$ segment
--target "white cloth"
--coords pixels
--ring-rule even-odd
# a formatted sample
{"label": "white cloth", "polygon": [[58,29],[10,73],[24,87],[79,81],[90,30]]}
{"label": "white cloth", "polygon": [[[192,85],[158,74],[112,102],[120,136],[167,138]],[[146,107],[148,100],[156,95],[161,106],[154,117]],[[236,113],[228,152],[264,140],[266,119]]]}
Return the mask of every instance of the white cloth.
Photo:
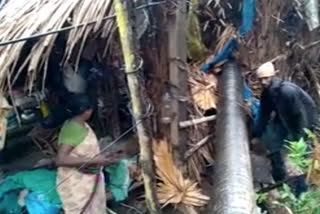
{"label": "white cloth", "polygon": [[258,68],[257,73],[258,78],[261,78],[270,77],[274,76],[276,72],[275,73],[275,69],[274,66],[272,62],[268,62],[263,64]]}

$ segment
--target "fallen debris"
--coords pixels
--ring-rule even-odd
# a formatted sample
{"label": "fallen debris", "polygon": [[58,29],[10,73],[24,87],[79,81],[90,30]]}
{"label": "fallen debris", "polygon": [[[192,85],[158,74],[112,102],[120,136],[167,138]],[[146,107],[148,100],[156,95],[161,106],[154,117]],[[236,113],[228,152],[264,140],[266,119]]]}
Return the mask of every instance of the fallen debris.
{"label": "fallen debris", "polygon": [[198,186],[197,182],[194,182],[187,178],[184,178],[182,172],[175,164],[171,153],[171,149],[169,143],[165,140],[158,141],[153,141],[153,148],[155,153],[154,158],[156,166],[156,171],[159,181],[157,185],[157,192],[159,200],[163,207],[167,206],[168,204],[172,204],[176,207],[185,209],[190,210],[194,213],[195,212],[194,207],[200,207],[205,205],[209,202],[210,198],[202,193],[200,188],[196,186]]}
{"label": "fallen debris", "polygon": [[189,120],[187,121],[183,121],[179,123],[179,127],[181,128],[185,128],[196,125],[198,124],[212,121],[216,119],[216,116],[214,115],[212,116],[204,117],[196,119]]}
{"label": "fallen debris", "polygon": [[197,143],[193,145],[193,147],[186,152],[185,156],[185,160],[189,159],[195,152],[208,142],[208,140],[213,136],[211,135],[209,136],[207,136],[201,140]]}

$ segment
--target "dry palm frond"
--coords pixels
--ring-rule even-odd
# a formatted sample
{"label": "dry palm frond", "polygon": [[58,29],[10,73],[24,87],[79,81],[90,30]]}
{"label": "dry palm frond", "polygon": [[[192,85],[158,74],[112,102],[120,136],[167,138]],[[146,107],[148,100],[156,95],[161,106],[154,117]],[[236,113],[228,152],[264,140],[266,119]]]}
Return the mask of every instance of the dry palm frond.
{"label": "dry palm frond", "polygon": [[167,141],[163,140],[153,142],[154,158],[157,169],[156,168],[157,176],[160,181],[157,185],[157,192],[160,203],[164,205],[172,204],[185,207],[199,207],[203,206],[207,204],[210,198],[200,192],[202,191],[197,187],[197,183],[183,177],[181,170],[175,165],[172,154],[171,149]]}
{"label": "dry palm frond", "polygon": [[213,139],[209,137],[202,137],[205,136],[209,132],[209,128],[207,125],[203,125],[193,128],[189,129],[189,148],[193,148],[197,146],[197,144],[207,138],[208,138],[207,142],[204,144],[195,152],[187,159],[187,167],[189,174],[199,182],[201,181],[201,174],[204,170],[206,166],[214,164],[214,158],[212,154],[214,154],[213,144],[209,142]]}
{"label": "dry palm frond", "polygon": [[195,103],[203,110],[208,110],[214,108],[215,110],[217,100],[216,96],[213,89],[212,91],[212,88],[214,83],[212,84],[207,85],[207,86],[197,82],[189,81],[193,83],[191,89],[192,96]]}
{"label": "dry palm frond", "polygon": [[312,162],[312,164],[309,170],[308,177],[308,181],[317,186],[320,187],[320,145],[318,141],[316,140],[315,139],[314,148]]}
{"label": "dry palm frond", "polygon": [[[43,33],[61,28],[66,24],[76,25],[82,23],[98,20],[96,24],[72,30],[68,35],[66,58],[69,58],[74,48],[75,44],[81,43],[79,54],[80,55],[87,37],[102,28],[104,31],[112,32],[113,19],[102,23],[102,18],[109,15],[111,11],[112,0],[101,0],[97,1],[85,0],[80,1],[76,0],[31,0],[27,1],[21,0],[10,0],[0,11],[0,41],[8,41],[17,39],[23,37],[28,37],[38,33]],[[23,56],[25,61],[19,69],[21,71],[24,67],[28,67],[28,87],[30,91],[33,87],[33,82],[37,79],[37,74],[43,67],[45,72],[48,65],[48,59],[58,34],[53,34],[38,39],[27,56]],[[1,65],[0,72],[0,84],[2,88],[8,75],[17,70],[16,66],[23,48],[27,41],[21,42],[0,47],[0,61]]]}
{"label": "dry palm frond", "polygon": [[217,81],[216,77],[212,74],[204,74],[200,72],[198,67],[194,65],[189,75],[189,79],[191,94],[194,102],[197,106],[203,110],[216,109],[217,101],[216,88],[217,90]]}
{"label": "dry palm frond", "polygon": [[[218,84],[216,76],[213,74],[206,74],[201,72],[198,65],[194,64],[191,68],[189,74],[189,84],[190,92],[193,102],[193,108],[189,109],[189,111],[192,115],[189,116],[192,118],[200,118],[204,116],[204,112],[211,109],[216,109],[218,100],[217,89],[217,84]],[[201,174],[204,168],[209,164],[213,164],[214,161],[212,156],[213,152],[212,144],[208,143],[205,143],[195,152],[187,159],[188,172],[199,182],[201,181]],[[207,136],[209,135],[208,130],[209,128],[207,123],[202,123],[188,129],[189,137],[189,148],[194,148],[197,144],[199,142]]]}
{"label": "dry palm frond", "polygon": [[[217,38],[217,43],[213,51],[213,54],[207,57],[207,58],[205,61],[205,63],[207,63],[211,61],[214,56],[216,56],[224,47],[229,40],[235,35],[236,31],[235,27],[230,24],[225,27],[225,28],[222,32],[218,31],[216,36],[218,39]],[[222,62],[215,65],[216,73],[222,69],[216,69],[219,68],[226,62],[224,61],[222,61]]]}
{"label": "dry palm frond", "polygon": [[235,35],[236,31],[235,27],[231,25],[227,25],[223,32],[222,31],[221,35],[217,35],[218,40],[217,43],[216,47],[214,52],[217,54],[218,53],[222,50],[225,45],[230,39],[231,38]]}

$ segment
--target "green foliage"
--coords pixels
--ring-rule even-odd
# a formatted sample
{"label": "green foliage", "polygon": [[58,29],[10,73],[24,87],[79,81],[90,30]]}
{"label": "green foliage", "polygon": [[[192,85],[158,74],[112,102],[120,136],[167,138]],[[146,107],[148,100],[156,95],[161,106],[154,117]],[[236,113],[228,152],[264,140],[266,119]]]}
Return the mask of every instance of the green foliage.
{"label": "green foliage", "polygon": [[311,153],[308,152],[308,147],[306,142],[301,137],[299,141],[286,141],[288,142],[288,146],[285,147],[288,149],[288,156],[290,161],[295,165],[304,171],[308,169],[311,164],[311,159],[306,158],[307,155]]}
{"label": "green foliage", "polygon": [[[311,189],[308,191],[303,193],[298,197],[294,194],[292,190],[288,185],[284,184],[281,188],[278,188],[281,197],[272,203],[288,208],[295,214],[320,214],[320,189]],[[285,147],[288,149],[288,156],[290,161],[295,165],[306,172],[312,163],[312,160],[307,158],[308,152],[308,148],[307,144],[303,138],[298,141],[287,141],[289,145]],[[256,199],[258,203],[265,202],[267,199],[267,195],[263,194],[257,194]],[[316,135],[308,129],[303,129],[307,135],[308,139],[313,140],[316,138]]]}
{"label": "green foliage", "polygon": [[303,193],[297,198],[294,194],[289,186],[285,184],[280,190],[280,196],[279,203],[291,209],[294,214],[319,214],[320,212],[320,190],[318,189],[309,190],[308,192]]}
{"label": "green foliage", "polygon": [[188,34],[187,35],[187,45],[188,53],[189,57],[195,60],[199,60],[203,58],[204,57],[206,53],[206,49],[204,44],[203,44],[200,25],[199,22],[197,11],[199,3],[199,0],[194,0],[190,1],[190,6],[188,15],[187,20],[187,25],[188,23],[187,30]]}
{"label": "green foliage", "polygon": [[304,131],[307,135],[308,138],[312,140],[316,139],[316,135],[310,130],[305,128]]}
{"label": "green foliage", "polygon": [[267,201],[268,193],[257,193],[255,194],[256,198],[256,202],[259,204],[265,203]]}
{"label": "green foliage", "polygon": [[[312,189],[302,194],[297,198],[288,185],[284,184],[282,188],[280,188],[280,197],[279,201],[282,205],[287,207],[291,209],[294,214],[320,214],[320,189]],[[306,141],[302,138],[298,141],[292,142],[288,141],[288,147],[287,145],[288,152],[288,156],[290,161],[302,170],[307,171],[312,164],[312,160],[306,157],[310,154],[308,151],[308,147]],[[308,139],[313,140],[316,138],[316,135],[311,131],[307,129],[304,129]]]}

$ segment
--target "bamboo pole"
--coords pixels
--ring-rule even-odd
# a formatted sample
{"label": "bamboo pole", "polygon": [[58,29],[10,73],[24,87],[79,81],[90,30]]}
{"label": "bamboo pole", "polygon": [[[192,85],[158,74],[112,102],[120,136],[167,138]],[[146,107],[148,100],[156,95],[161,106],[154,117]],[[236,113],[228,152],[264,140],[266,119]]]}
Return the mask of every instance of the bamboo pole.
{"label": "bamboo pole", "polygon": [[212,121],[216,119],[216,115],[211,115],[213,116],[210,116],[194,119],[186,121],[183,121],[179,123],[179,126],[181,129],[186,128],[191,126],[195,126],[195,125],[203,123]]}
{"label": "bamboo pole", "polygon": [[[145,107],[144,103],[146,95],[144,89],[143,91],[144,86],[138,76],[138,72],[141,68],[137,68],[139,63],[137,54],[138,50],[138,42],[134,35],[132,24],[130,17],[130,5],[133,1],[121,0],[115,0],[114,2],[117,22],[118,26],[124,59],[125,63],[128,85],[130,93],[133,110],[133,115],[136,122],[138,122],[143,116],[145,111]],[[148,124],[147,126],[148,120],[145,120],[137,125],[137,132],[140,148],[140,163],[141,165],[145,191],[146,203],[150,214],[159,214],[161,213],[157,199],[155,189],[155,176],[153,164],[152,141],[151,136],[151,132],[147,130]]]}

